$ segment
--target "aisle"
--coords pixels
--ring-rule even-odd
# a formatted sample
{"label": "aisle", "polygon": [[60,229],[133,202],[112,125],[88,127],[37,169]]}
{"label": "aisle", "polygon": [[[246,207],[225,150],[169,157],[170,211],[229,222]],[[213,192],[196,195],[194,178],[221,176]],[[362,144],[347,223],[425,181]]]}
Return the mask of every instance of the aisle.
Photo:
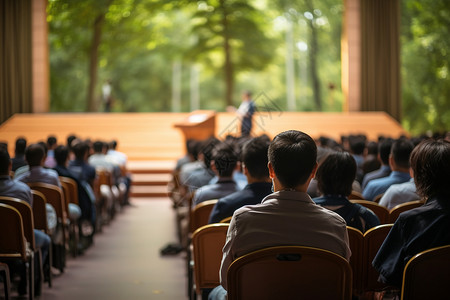
{"label": "aisle", "polygon": [[148,199],[132,199],[133,206],[126,208],[124,212],[120,213],[115,220],[96,236],[95,245],[86,251],[85,255],[75,258],[69,258],[65,273],[54,279],[53,287],[44,286],[42,296],[37,299],[50,300],[74,300],[107,299],[111,300],[142,299],[186,299],[186,277],[183,252],[176,256],[160,256],[159,251],[166,243],[176,241],[175,225],[171,203],[168,198]]}

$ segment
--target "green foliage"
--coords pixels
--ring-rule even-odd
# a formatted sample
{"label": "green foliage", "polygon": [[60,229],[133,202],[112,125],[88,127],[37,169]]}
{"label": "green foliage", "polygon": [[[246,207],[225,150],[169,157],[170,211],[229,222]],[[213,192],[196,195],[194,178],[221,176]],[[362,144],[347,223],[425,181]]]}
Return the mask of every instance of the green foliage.
{"label": "green foliage", "polygon": [[414,134],[430,131],[442,132],[450,130],[450,77],[449,72],[450,50],[450,7],[447,0],[404,0],[403,5],[404,18],[402,25],[402,61],[403,99],[403,125]]}

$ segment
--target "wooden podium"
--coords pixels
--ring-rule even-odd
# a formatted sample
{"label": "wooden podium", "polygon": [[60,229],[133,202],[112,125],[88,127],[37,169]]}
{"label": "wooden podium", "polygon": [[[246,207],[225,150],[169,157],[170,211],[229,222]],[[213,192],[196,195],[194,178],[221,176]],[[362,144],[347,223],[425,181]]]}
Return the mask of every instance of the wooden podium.
{"label": "wooden podium", "polygon": [[185,139],[185,143],[188,139],[203,140],[215,135],[215,123],[216,115],[215,111],[207,110],[198,110],[190,113],[186,119],[181,122],[175,123],[173,127],[178,128],[182,131]]}

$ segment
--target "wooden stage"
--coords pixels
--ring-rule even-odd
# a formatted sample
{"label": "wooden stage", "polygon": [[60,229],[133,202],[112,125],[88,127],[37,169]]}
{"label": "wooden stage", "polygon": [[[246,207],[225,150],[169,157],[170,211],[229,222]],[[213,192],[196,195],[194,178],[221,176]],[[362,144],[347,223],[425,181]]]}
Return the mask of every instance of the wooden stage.
{"label": "wooden stage", "polygon": [[[173,161],[184,154],[184,138],[179,129],[174,128],[174,124],[186,118],[189,113],[49,113],[47,114],[16,114],[0,126],[0,141],[8,142],[10,152],[13,156],[15,139],[19,136],[25,136],[30,144],[45,139],[50,135],[55,135],[60,143],[65,143],[68,135],[75,134],[81,138],[94,140],[98,139],[107,140],[114,139],[118,140],[119,150],[125,152],[128,156],[130,161]],[[379,135],[389,136],[395,138],[407,133],[395,120],[385,113],[381,112],[336,113],[298,112],[263,112],[255,115],[254,120],[254,135],[265,133],[272,137],[282,131],[293,129],[301,130],[316,138],[322,135],[339,140],[341,135],[365,133],[370,140],[376,140]],[[239,122],[233,113],[216,113],[216,136],[223,138],[228,134],[239,135]]]}

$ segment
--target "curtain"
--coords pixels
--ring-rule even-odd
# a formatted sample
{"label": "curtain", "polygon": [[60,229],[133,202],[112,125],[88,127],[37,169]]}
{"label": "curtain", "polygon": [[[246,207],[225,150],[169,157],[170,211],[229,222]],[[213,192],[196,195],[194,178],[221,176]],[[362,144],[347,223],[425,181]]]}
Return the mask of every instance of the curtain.
{"label": "curtain", "polygon": [[399,39],[400,17],[400,0],[361,0],[361,73],[361,111],[385,111],[400,122],[401,119],[401,94],[400,71],[400,43]]}
{"label": "curtain", "polygon": [[16,113],[28,113],[32,111],[32,53],[31,45],[32,41],[31,10],[31,0],[2,0],[0,3],[0,124]]}

